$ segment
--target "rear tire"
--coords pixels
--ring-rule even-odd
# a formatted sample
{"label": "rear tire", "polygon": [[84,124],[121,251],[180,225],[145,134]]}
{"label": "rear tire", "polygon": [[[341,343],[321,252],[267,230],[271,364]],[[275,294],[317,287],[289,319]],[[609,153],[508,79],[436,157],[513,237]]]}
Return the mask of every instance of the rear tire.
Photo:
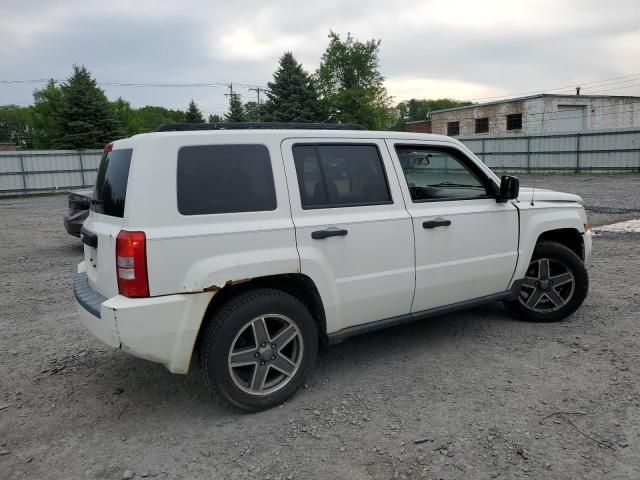
{"label": "rear tire", "polygon": [[589,281],[587,272],[583,262],[578,255],[567,247],[555,242],[544,242],[538,244],[535,249],[520,290],[516,299],[504,302],[506,307],[519,318],[527,321],[540,322],[552,322],[562,320],[577,310],[583,302],[587,295]]}
{"label": "rear tire", "polygon": [[249,411],[258,411],[278,405],[294,394],[304,381],[315,361],[318,347],[318,334],[314,320],[305,305],[296,298],[282,291],[263,288],[242,293],[228,301],[209,318],[201,345],[201,369],[205,382],[210,389],[219,392],[234,405]]}

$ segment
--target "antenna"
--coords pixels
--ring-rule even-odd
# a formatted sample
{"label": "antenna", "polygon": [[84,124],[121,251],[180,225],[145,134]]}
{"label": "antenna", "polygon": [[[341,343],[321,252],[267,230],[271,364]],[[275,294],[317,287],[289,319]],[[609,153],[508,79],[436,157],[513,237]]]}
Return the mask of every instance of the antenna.
{"label": "antenna", "polygon": [[[541,130],[540,135],[538,138],[538,152],[540,152],[541,148],[542,137],[541,136],[544,132],[545,119],[546,111],[546,105],[545,105],[542,113],[541,126]],[[533,185],[532,189],[530,205],[533,206],[535,205],[534,200],[535,191],[537,178],[537,174],[534,174]]]}

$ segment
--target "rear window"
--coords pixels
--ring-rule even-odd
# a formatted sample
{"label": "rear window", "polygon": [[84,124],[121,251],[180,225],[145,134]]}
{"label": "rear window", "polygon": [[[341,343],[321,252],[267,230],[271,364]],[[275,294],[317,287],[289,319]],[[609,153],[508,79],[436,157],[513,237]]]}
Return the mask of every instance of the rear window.
{"label": "rear window", "polygon": [[105,152],[102,158],[98,169],[94,191],[94,204],[93,209],[98,213],[122,218],[124,214],[126,196],[130,165],[132,154],[132,149],[117,149],[109,152]]}
{"label": "rear window", "polygon": [[177,199],[179,212],[184,215],[193,215],[250,212],[267,211],[276,209],[276,196],[269,153],[265,145],[207,145],[182,147],[179,151],[178,156],[177,185]]}
{"label": "rear window", "polygon": [[292,147],[303,209],[374,205],[392,203],[380,154],[376,145],[360,144],[297,144]]}

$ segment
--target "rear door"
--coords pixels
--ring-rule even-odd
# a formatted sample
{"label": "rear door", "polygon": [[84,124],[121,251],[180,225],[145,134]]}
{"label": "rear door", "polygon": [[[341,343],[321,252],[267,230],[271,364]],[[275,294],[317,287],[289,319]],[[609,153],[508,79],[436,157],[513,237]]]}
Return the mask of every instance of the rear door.
{"label": "rear door", "polygon": [[94,199],[90,214],[84,224],[81,236],[84,244],[85,262],[89,285],[96,291],[108,299],[118,294],[115,260],[116,238],[122,228],[125,209],[127,188],[133,151],[130,147],[105,151],[98,168],[94,190]]}
{"label": "rear door", "polygon": [[389,149],[396,158],[395,164],[399,173],[401,186],[414,227],[416,259],[416,290],[412,311],[417,312],[504,292],[508,289],[518,258],[519,219],[516,207],[511,202],[499,203],[495,199],[496,187],[491,178],[463,151],[451,143],[390,141]]}
{"label": "rear door", "polygon": [[414,289],[414,254],[412,225],[401,194],[398,181],[383,140],[321,139],[284,140],[282,147],[290,193],[292,217],[295,225],[297,245],[301,260],[301,271],[315,281],[323,298],[328,319],[327,332],[331,333],[347,327],[409,313]]}

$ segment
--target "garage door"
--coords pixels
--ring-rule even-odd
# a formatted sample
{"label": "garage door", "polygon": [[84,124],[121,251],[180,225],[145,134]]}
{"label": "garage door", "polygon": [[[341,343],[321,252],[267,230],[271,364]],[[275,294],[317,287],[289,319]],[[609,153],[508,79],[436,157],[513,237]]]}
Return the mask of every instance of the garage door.
{"label": "garage door", "polygon": [[585,129],[585,119],[586,105],[558,105],[557,110],[557,131],[580,131]]}

